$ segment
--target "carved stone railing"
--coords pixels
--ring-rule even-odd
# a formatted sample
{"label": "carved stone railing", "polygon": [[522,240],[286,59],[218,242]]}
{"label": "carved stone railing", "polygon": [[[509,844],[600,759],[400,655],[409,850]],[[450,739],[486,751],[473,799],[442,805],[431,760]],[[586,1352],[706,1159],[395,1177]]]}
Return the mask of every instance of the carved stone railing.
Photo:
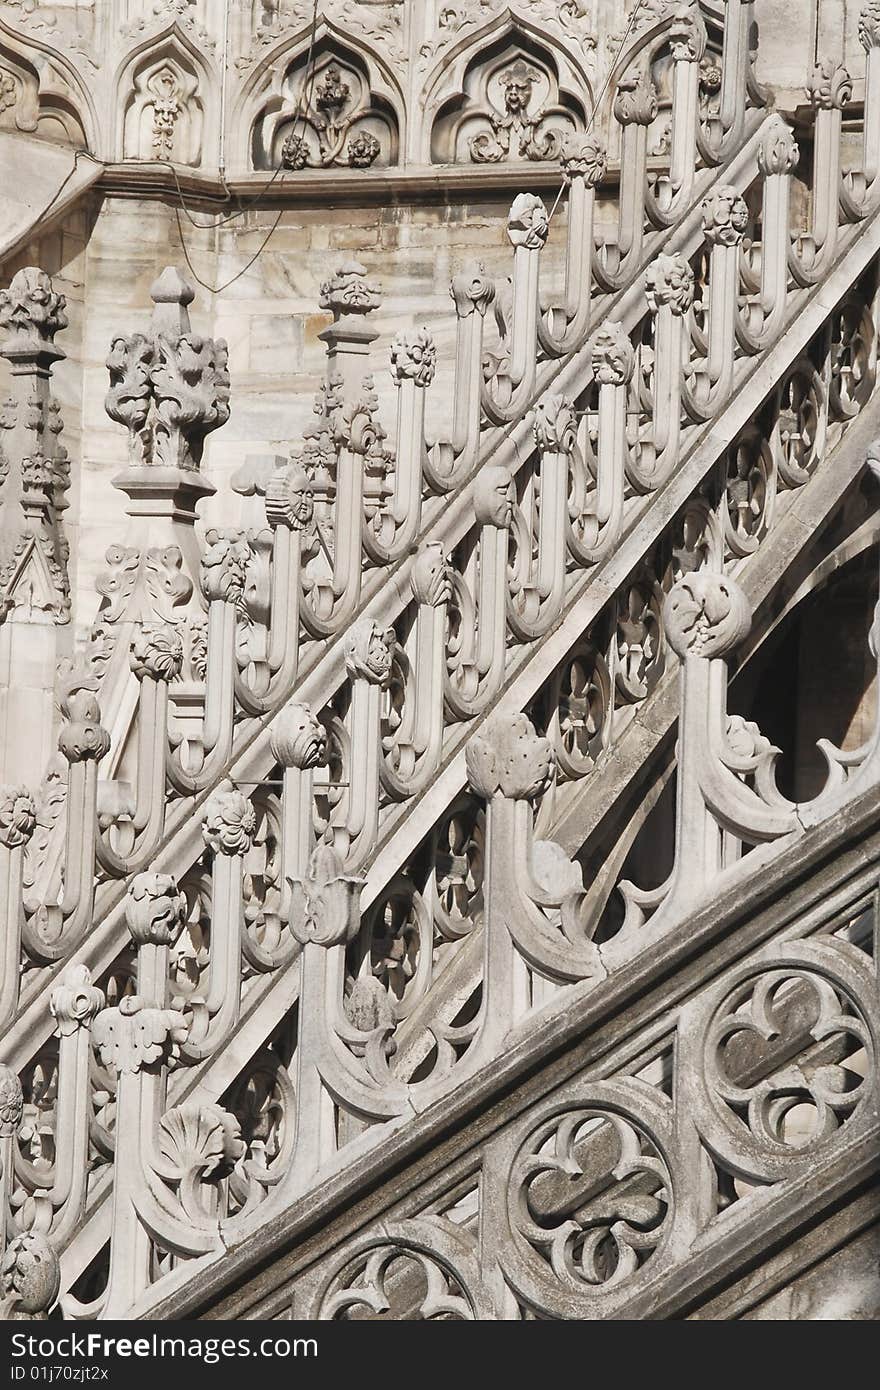
{"label": "carved stone railing", "polygon": [[[735,469],[720,505],[703,505],[703,532],[666,603],[666,630],[685,667],[678,829],[700,825],[701,873],[650,895],[632,887],[624,929],[606,950],[592,945],[596,905],[553,846],[533,847],[530,802],[549,782],[556,759],[522,714],[509,718],[495,741],[473,731],[529,662],[551,678],[543,645],[602,567],[678,506],[716,462],[711,436],[748,384],[760,403],[777,364],[780,335],[815,317],[812,272],[849,290],[878,247],[874,199],[829,210],[818,191],[839,184],[837,149],[818,102],[812,231],[788,256],[788,189],[796,159],[785,123],[770,117],[702,204],[702,238],[689,212],[641,282],[642,247],[596,254],[598,283],[630,280],[616,322],[606,317],[590,338],[578,276],[593,238],[583,206],[571,220],[567,305],[541,318],[537,266],[546,223],[536,199],[516,199],[510,221],[515,266],[500,353],[485,360],[481,324],[491,293],[481,277],[459,284],[458,437],[429,450],[422,425],[435,352],[424,332],[395,343],[392,367],[400,390],[396,466],[361,371],[377,294],[358,265],[347,265],[326,284],[328,371],[317,423],[299,457],[262,477],[271,536],[210,531],[200,552],[192,529],[203,438],[226,418],[225,348],[190,332],[186,287],[167,271],[154,290],[157,309],[150,332],[113,343],[109,413],[129,428],[133,464],[121,477],[137,544],[120,549],[104,582],[101,698],[113,691],[114,723],[134,682],[136,757],[120,767],[101,719],[94,672],[67,680],[60,750],[70,766],[62,896],[21,904],[22,847],[36,819],[26,793],[10,793],[4,893],[30,963],[75,962],[52,997],[62,1043],[56,1066],[69,1108],[56,1114],[55,1158],[20,1164],[21,1227],[62,1245],[87,1208],[82,1144],[117,1158],[111,1229],[111,1276],[106,1300],[66,1299],[71,1316],[120,1315],[146,1294],[156,1241],[172,1284],[188,1276],[182,1261],[217,1249],[222,1221],[243,1229],[260,1203],[274,1210],[349,1154],[492,1062],[513,1022],[569,982],[599,981],[673,927],[736,857],[736,842],[798,835],[872,780],[872,749],[810,809],[785,805],[771,787],[768,752],[755,732],[725,725],[723,652],[743,634],[744,603],[721,563],[744,559],[770,531],[775,488],[803,484],[823,454],[813,398],[825,393],[824,429],[839,428],[873,393],[874,357],[861,355],[858,330],[843,324],[825,380],[794,353],[786,385],[806,379],[802,400],[779,405],[778,454]],[[487,907],[507,929],[486,928],[479,1007],[466,997],[435,1037],[439,1074],[403,1076],[392,1061],[413,997],[425,996],[431,939],[393,930],[394,884],[383,905],[393,925],[357,913],[362,868],[389,845],[454,751],[465,747],[472,786],[488,800]],[[227,1109],[194,1100],[165,1110],[169,1068],[208,1063],[239,1030],[243,1004],[303,949],[296,1049],[298,1139],[280,1141],[270,1163],[246,1148]],[[637,701],[661,633],[658,588],[620,615],[608,679]],[[490,460],[497,438],[477,453],[481,421],[512,424],[537,394],[533,443],[514,469]],[[45,974],[28,987],[6,1054],[24,1068],[46,1036]],[[115,1003],[96,1020],[100,1090],[117,1101],[91,1124],[82,1039],[102,1001],[83,968],[88,955]],[[119,879],[129,880],[125,914],[137,947],[136,995],[124,993],[128,964],[115,921]],[[740,194],[762,174],[762,247],[740,250],[749,214]],[[242,756],[266,743],[260,783],[281,765],[282,796],[249,791]],[[192,822],[196,796],[209,863],[180,845]],[[157,1135],[137,1138],[143,1107],[163,1115]],[[698,310],[692,294],[704,239],[709,260]],[[185,892],[153,870],[171,852]],[[538,342],[545,354],[571,354],[561,371],[538,367]],[[577,380],[576,396],[554,388]]]}

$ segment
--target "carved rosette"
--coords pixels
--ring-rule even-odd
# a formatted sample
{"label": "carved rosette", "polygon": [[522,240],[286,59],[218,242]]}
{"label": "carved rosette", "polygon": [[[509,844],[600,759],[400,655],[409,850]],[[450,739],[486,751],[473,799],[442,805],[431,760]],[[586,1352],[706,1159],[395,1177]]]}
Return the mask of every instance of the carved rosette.
{"label": "carved rosette", "polygon": [[825,56],[818,61],[812,71],[806,87],[806,93],[813,107],[825,110],[842,110],[852,98],[852,80],[846,68],[830,56]]}
{"label": "carved rosette", "polygon": [[681,660],[694,656],[709,659],[724,656],[746,637],[751,626],[751,610],[745,593],[733,579],[707,570],[702,570],[686,575],[674,585],[663,604],[663,624],[668,641]]}
{"label": "carved rosette", "polygon": [[707,31],[696,3],[682,3],[673,10],[669,31],[669,40],[673,62],[700,62],[705,54],[707,42]]}
{"label": "carved rosette", "polygon": [[434,379],[436,361],[436,348],[433,340],[425,327],[400,334],[393,342],[391,348],[391,374],[396,387],[405,379],[412,379],[419,388],[428,388]]}
{"label": "carved rosette", "polygon": [[659,253],[646,270],[646,296],[650,310],[655,313],[660,306],[667,306],[676,317],[682,317],[692,305],[694,293],[694,275],[691,267],[683,255],[679,253],[668,254]]}
{"label": "carved rosette", "polygon": [[866,53],[880,45],[880,0],[867,0],[860,12],[858,27],[858,38]]}
{"label": "carved rosette", "polygon": [[319,845],[312,854],[305,878],[290,878],[291,896],[289,926],[291,933],[300,944],[316,944],[327,948],[351,942],[357,934],[360,922],[359,903],[364,880],[359,876],[345,875],[339,854],[329,845]]}
{"label": "carved rosette", "polygon": [[125,903],[125,915],[127,927],[136,946],[146,945],[169,946],[175,942],[186,921],[187,907],[186,897],[179,889],[176,879],[169,874],[147,871],[135,875],[130,884]]}
{"label": "carved rosette", "polygon": [[56,292],[48,275],[37,267],[26,267],[16,273],[7,290],[0,290],[0,333],[8,335],[3,343],[3,354],[37,355],[47,352],[56,357],[62,355],[60,350],[54,348],[54,335],[69,325],[64,311],[66,304],[65,296]]}
{"label": "carved rosette", "polygon": [[510,242],[516,248],[524,248],[528,250],[538,250],[545,244],[549,231],[549,220],[547,210],[541,198],[536,195],[528,193],[520,193],[513,201],[508,216],[507,231]]}
{"label": "carved rosette", "polygon": [[577,422],[573,406],[567,398],[558,394],[545,395],[534,411],[534,434],[536,443],[541,452],[549,452],[571,454],[575,447],[577,431]]}
{"label": "carved rosette", "polygon": [[590,360],[595,381],[600,385],[624,386],[631,380],[634,368],[634,351],[628,333],[622,324],[610,320],[598,329],[592,340],[590,348]]}
{"label": "carved rosette", "polygon": [[131,669],[139,681],[146,679],[170,682],[181,674],[184,657],[183,641],[179,630],[170,624],[160,623],[145,623],[134,634],[130,656]]}
{"label": "carved rosette", "polygon": [[497,717],[487,724],[482,732],[473,736],[466,747],[466,763],[469,783],[477,795],[487,798],[497,795],[516,800],[532,800],[543,794],[552,783],[555,773],[555,758],[550,740],[537,734],[534,727],[524,713]]}
{"label": "carved rosette", "polygon": [[31,1318],[38,1319],[44,1318],[58,1297],[61,1277],[58,1257],[44,1234],[34,1231],[28,1231],[14,1237],[9,1243],[0,1268],[5,1316],[14,1320]]}
{"label": "carved rosette", "polygon": [[300,464],[292,463],[274,472],[267,482],[265,492],[265,509],[268,523],[273,529],[282,526],[301,532],[309,527],[313,519],[314,505],[311,482]]}
{"label": "carved rosette", "polygon": [[[111,740],[108,732],[100,723],[101,715],[99,703],[93,691],[84,684],[69,689],[60,700],[62,712],[66,720],[59,735],[58,748],[69,763],[88,761],[100,761],[109,750]],[[91,684],[96,684],[93,679],[83,677]]]}
{"label": "carved rosette", "polygon": [[354,259],[345,261],[329,279],[321,284],[319,302],[321,308],[332,311],[336,320],[344,315],[367,314],[378,308],[381,302],[379,286],[368,281],[366,268]]}
{"label": "carved rosette", "polygon": [[286,706],[276,718],[271,728],[270,745],[273,757],[283,766],[305,770],[324,764],[326,757],[326,731],[307,705],[295,703]]}
{"label": "carved rosette", "polygon": [[764,175],[792,174],[797,166],[799,158],[799,149],[789,125],[780,117],[774,116],[771,126],[758,148],[756,157],[759,168]]}
{"label": "carved rosette", "polygon": [[562,172],[566,183],[570,183],[576,177],[582,178],[589,187],[594,187],[600,183],[605,176],[607,169],[607,152],[604,141],[598,136],[591,133],[583,134],[570,133],[566,138],[561,159]]}
{"label": "carved rosette", "polygon": [[27,844],[30,840],[36,826],[36,806],[28,788],[4,785],[0,787],[0,844],[11,850]]}
{"label": "carved rosette", "polygon": [[227,781],[220,785],[207,800],[204,807],[202,822],[202,833],[205,844],[214,854],[243,855],[251,848],[256,831],[256,815],[252,804],[244,794]]}
{"label": "carved rosette", "polygon": [[613,113],[618,122],[624,126],[631,124],[649,126],[658,115],[658,96],[656,88],[647,74],[630,73],[621,78],[618,83],[613,105]]}
{"label": "carved rosette", "polygon": [[457,318],[466,318],[477,312],[484,318],[488,308],[495,298],[495,284],[487,275],[484,266],[479,263],[473,263],[454,276],[450,284],[450,293],[455,305]]}
{"label": "carved rosette", "polygon": [[351,678],[364,680],[385,689],[390,679],[396,635],[393,628],[383,628],[373,619],[365,617],[356,622],[345,636],[343,648],[346,671]]}
{"label": "carved rosette", "polygon": [[502,465],[488,465],[481,468],[475,481],[473,495],[473,507],[476,520],[481,525],[505,529],[511,525],[514,500],[514,482],[510,471]]}
{"label": "carved rosette", "polygon": [[21,1121],[23,1109],[23,1093],[21,1083],[15,1072],[5,1064],[0,1063],[0,1138],[8,1138],[17,1133]]}
{"label": "carved rosette", "polygon": [[60,985],[53,989],[50,995],[50,1011],[56,1022],[59,1035],[63,1037],[72,1035],[81,1027],[90,1028],[105,1003],[105,997],[100,989],[92,985],[91,974],[85,965],[73,965],[66,971]]}
{"label": "carved rosette", "polygon": [[705,238],[710,245],[733,247],[740,244],[748,221],[748,209],[744,200],[732,185],[720,185],[701,204],[702,221]]}
{"label": "carved rosette", "polygon": [[210,528],[205,535],[206,549],[202,557],[200,574],[202,591],[209,602],[220,601],[234,603],[240,603],[244,591],[247,569],[251,556],[250,548],[244,533],[237,530],[225,530]]}
{"label": "carved rosette", "polygon": [[111,1067],[118,1073],[136,1074],[145,1066],[175,1063],[179,1058],[181,1045],[186,1039],[189,1027],[186,1017],[177,1010],[151,1008],[140,996],[124,996],[117,1008],[106,1009],[98,1015],[93,1027],[93,1042],[103,1066]]}
{"label": "carved rosette", "polygon": [[414,597],[419,604],[437,607],[450,602],[452,598],[452,583],[451,568],[440,543],[428,543],[421,548],[414,560],[411,581]]}

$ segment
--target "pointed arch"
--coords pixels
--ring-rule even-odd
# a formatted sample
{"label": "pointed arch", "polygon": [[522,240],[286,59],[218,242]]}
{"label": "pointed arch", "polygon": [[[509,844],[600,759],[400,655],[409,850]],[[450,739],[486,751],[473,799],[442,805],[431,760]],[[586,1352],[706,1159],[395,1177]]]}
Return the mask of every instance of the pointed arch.
{"label": "pointed arch", "polygon": [[[514,74],[513,83],[521,75],[520,90],[513,99],[521,106],[525,100],[527,114],[534,117],[541,108],[547,112],[547,119],[536,124],[534,147],[528,158],[557,158],[555,131],[583,128],[593,104],[593,82],[586,64],[546,29],[508,8],[451,45],[426,76],[423,91],[424,117],[417,159],[425,164],[468,159],[471,140],[480,140],[480,124],[489,136],[494,124],[492,116],[506,116],[505,74],[520,61],[535,75]],[[493,147],[491,159],[508,157],[503,148],[500,157]]]}
{"label": "pointed arch", "polygon": [[[343,31],[324,17],[316,27],[313,52],[315,77],[303,91],[311,37],[311,26],[280,40],[263,54],[244,84],[230,116],[232,147],[229,160],[239,167],[276,168],[286,139],[293,134],[303,140],[308,148],[299,152],[309,164],[396,165],[405,142],[406,104],[403,90],[395,74],[379,50],[364,38]],[[340,71],[340,88],[349,86],[344,102],[334,106],[332,91],[322,114],[336,129],[322,134],[316,125],[315,94],[320,83],[326,80],[328,68],[335,64]],[[307,114],[293,132],[293,120],[302,105]],[[291,169],[304,166],[291,158]]]}
{"label": "pointed arch", "polygon": [[131,48],[118,67],[112,89],[114,93],[111,147],[114,159],[165,160],[192,166],[203,166],[217,161],[219,122],[219,76],[215,64],[182,26],[173,22],[146,37]]}
{"label": "pointed arch", "polygon": [[50,140],[95,152],[99,139],[97,111],[84,79],[70,60],[44,41],[17,33],[0,19],[0,128],[15,129]]}

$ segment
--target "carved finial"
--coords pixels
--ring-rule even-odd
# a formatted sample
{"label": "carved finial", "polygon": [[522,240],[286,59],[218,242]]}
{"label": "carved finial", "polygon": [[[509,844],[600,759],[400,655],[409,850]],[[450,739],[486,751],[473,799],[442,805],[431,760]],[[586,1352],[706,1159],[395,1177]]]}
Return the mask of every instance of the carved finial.
{"label": "carved finial", "polygon": [[626,329],[618,322],[608,321],[597,330],[590,346],[590,359],[594,378],[599,385],[625,386],[630,380],[634,369],[634,351]]}
{"label": "carved finial", "polygon": [[37,267],[26,267],[16,273],[7,290],[0,290],[0,332],[8,335],[2,345],[3,356],[47,354],[55,361],[65,354],[54,346],[54,334],[67,327],[68,321],[64,313],[66,302],[65,296],[56,292],[48,275]]}
{"label": "carved finial", "polygon": [[861,10],[858,25],[858,34],[860,43],[866,52],[880,45],[880,0],[868,0]]}
{"label": "carved finial", "polygon": [[191,331],[187,307],[195,292],[174,267],[166,267],[152,287],[154,310],[148,332],[114,336],[107,362],[111,385],[104,404],[109,417],[128,428],[131,462],[197,471],[207,435],[224,424],[229,417],[228,351],[224,339],[210,339]]}
{"label": "carved finial", "polygon": [[470,785],[478,795],[489,798],[497,794],[516,800],[532,799],[543,793],[552,782],[555,770],[555,759],[550,739],[539,736],[524,713],[499,717],[489,722],[479,734],[474,734],[466,747],[466,765]]}
{"label": "carved finial", "polygon": [[206,801],[203,811],[202,832],[204,842],[214,854],[243,855],[251,848],[256,831],[256,817],[254,809],[247,797],[228,780],[219,785]]}
{"label": "carved finial", "polygon": [[436,362],[436,348],[433,340],[426,328],[400,333],[391,345],[391,374],[394,382],[398,387],[403,379],[413,379],[418,387],[425,388],[430,386],[434,378]]}
{"label": "carved finial", "polygon": [[70,966],[63,976],[62,983],[51,991],[49,1002],[51,1014],[55,1018],[60,1036],[69,1036],[82,1027],[89,1027],[105,1004],[104,992],[92,985],[91,973],[84,964]]}
{"label": "carved finial", "polygon": [[509,470],[502,465],[484,465],[478,473],[474,484],[473,499],[473,507],[476,519],[479,524],[504,529],[510,526],[512,520],[514,499],[515,495],[513,478]]}
{"label": "carved finial", "polygon": [[756,156],[759,169],[765,175],[791,174],[796,169],[799,158],[799,150],[790,127],[777,113],[771,117],[770,125],[757,151]]}
{"label": "carved finial", "polygon": [[660,306],[668,306],[673,314],[679,317],[685,314],[693,303],[694,279],[693,270],[683,255],[679,253],[668,254],[659,253],[646,269],[646,297],[650,309],[655,313]]}
{"label": "carved finial", "polygon": [[312,484],[304,470],[299,464],[292,463],[272,473],[266,484],[265,505],[267,521],[272,528],[284,526],[291,530],[303,531],[311,524],[314,511]]}
{"label": "carved finial", "polygon": [[880,482],[880,438],[873,440],[868,446],[866,453],[866,465],[875,478]]}
{"label": "carved finial", "polygon": [[60,1266],[58,1257],[45,1235],[37,1231],[29,1231],[17,1235],[11,1240],[4,1256],[0,1273],[6,1316],[14,1319],[25,1318],[42,1319],[57,1299],[60,1288]]}
{"label": "carved finial", "polygon": [[487,276],[485,268],[481,263],[473,262],[464,268],[452,278],[450,285],[450,293],[454,301],[457,317],[465,318],[477,312],[484,316],[495,297],[495,283]]}
{"label": "carved finial", "polygon": [[130,666],[138,680],[171,681],[181,674],[184,656],[183,641],[179,630],[171,624],[157,622],[144,624],[134,633],[130,657]]}
{"label": "carved finial", "polygon": [[707,570],[700,570],[686,575],[675,584],[664,600],[662,613],[665,633],[672,648],[682,660],[691,655],[708,659],[722,656],[736,646],[748,633],[751,623],[751,611],[746,594],[732,578]]}
{"label": "carved finial", "polygon": [[368,314],[380,306],[380,287],[368,281],[366,268],[354,259],[345,261],[329,279],[321,284],[319,302],[321,308],[331,310],[336,319],[348,314]]}
{"label": "carved finial", "polygon": [[541,451],[570,454],[575,447],[577,431],[577,422],[572,403],[565,397],[558,394],[550,394],[544,396],[535,409],[534,432],[536,443]]}
{"label": "carved finial", "polygon": [[636,124],[647,126],[651,124],[658,114],[658,97],[656,88],[647,74],[639,74],[632,72],[621,78],[618,83],[613,105],[613,113],[620,125]]}
{"label": "carved finial", "polygon": [[251,558],[251,553],[244,531],[210,528],[205,535],[205,550],[201,559],[200,577],[202,589],[207,601],[239,602],[244,591],[247,568]]}
{"label": "carved finial", "polygon": [[707,42],[707,34],[706,27],[696,3],[681,3],[674,9],[669,29],[669,38],[672,57],[674,62],[700,62],[705,54]]}
{"label": "carved finial", "polygon": [[30,840],[36,825],[36,808],[32,795],[26,787],[2,785],[0,789],[0,844],[11,850],[24,845]]}
{"label": "carved finial", "polygon": [[0,1063],[0,1138],[7,1138],[17,1133],[21,1121],[23,1109],[23,1093],[21,1083],[15,1072],[5,1064]]}
{"label": "carved finial", "polygon": [[515,248],[524,247],[529,250],[538,250],[545,244],[549,231],[549,220],[547,210],[541,198],[536,195],[528,193],[521,193],[514,199],[508,215],[507,230],[509,239]]}
{"label": "carved finial", "polygon": [[170,1064],[180,1059],[180,1045],[186,1040],[190,1025],[185,1015],[177,1010],[151,1008],[140,996],[123,996],[117,1008],[105,1009],[95,1020],[92,1033],[93,1043],[104,1066],[113,1068],[118,1073],[137,1073],[144,1067],[163,1063]]}
{"label": "carved finial", "polygon": [[176,336],[188,333],[191,326],[187,307],[195,300],[195,289],[175,266],[166,266],[150,287],[150,296],[155,306],[151,326],[160,333]]}
{"label": "carved finial", "polygon": [[146,945],[167,946],[174,944],[186,921],[187,911],[186,897],[179,889],[176,879],[168,874],[146,871],[135,875],[130,884],[125,903],[125,915],[127,927],[136,946]]}
{"label": "carved finial", "polygon": [[603,140],[597,135],[590,133],[571,133],[566,136],[561,161],[563,176],[567,184],[575,177],[581,177],[589,187],[594,187],[600,183],[605,176],[607,169],[607,151]]}
{"label": "carved finial", "polygon": [[825,56],[818,61],[812,71],[806,87],[806,93],[811,103],[817,108],[827,110],[838,109],[842,110],[852,98],[852,80],[846,68],[831,56]]}
{"label": "carved finial", "polygon": [[748,221],[748,208],[737,189],[729,185],[721,185],[706,197],[701,204],[702,221],[705,238],[712,245],[735,246],[740,243]]}
{"label": "carved finial", "polygon": [[390,679],[396,635],[393,628],[383,628],[372,618],[364,617],[354,624],[346,634],[343,645],[346,672],[353,678],[360,678],[384,688]]}
{"label": "carved finial", "polygon": [[101,717],[100,706],[94,691],[97,687],[97,680],[92,676],[74,675],[67,684],[60,698],[60,706],[66,722],[62,726],[58,741],[58,747],[68,762],[73,763],[90,760],[99,761],[110,749],[110,735],[100,722]]}
{"label": "carved finial", "polygon": [[450,602],[452,597],[452,586],[451,567],[445,555],[443,546],[439,543],[429,543],[422,546],[414,560],[411,581],[414,596],[418,603],[436,607]]}
{"label": "carved finial", "polygon": [[293,702],[284,707],[271,726],[270,745],[273,757],[284,767],[294,767],[302,770],[322,765],[326,757],[326,731],[307,705]]}
{"label": "carved finial", "polygon": [[359,876],[345,875],[338,853],[330,846],[320,845],[312,852],[306,877],[290,879],[291,893],[289,928],[295,939],[303,945],[311,943],[327,947],[343,944],[353,940],[359,928],[359,902],[364,880]]}

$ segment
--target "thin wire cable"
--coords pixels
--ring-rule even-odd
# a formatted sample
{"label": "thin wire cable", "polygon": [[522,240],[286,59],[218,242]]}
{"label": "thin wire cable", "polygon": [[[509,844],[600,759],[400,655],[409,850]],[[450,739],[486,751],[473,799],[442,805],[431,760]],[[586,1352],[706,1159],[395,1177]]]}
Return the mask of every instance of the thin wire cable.
{"label": "thin wire cable", "polygon": [[[644,0],[637,0],[622,36],[613,60],[610,64],[605,78],[593,105],[591,113],[585,128],[584,134],[588,134],[591,129],[619,58],[622,52],[639,12],[644,4]],[[556,196],[555,200],[548,216],[548,223],[552,220],[567,187],[567,183],[563,181]]]}
{"label": "thin wire cable", "polygon": [[[243,203],[238,199],[238,205],[232,212],[220,214],[211,221],[199,221],[192,214],[187,206],[180,184],[176,166],[166,159],[156,161],[171,170],[181,208],[191,225],[200,230],[212,230],[220,228],[258,206],[279,178],[283,180],[285,170],[279,165],[274,171],[271,177],[248,202]],[[318,18],[319,0],[314,1],[309,41],[306,53],[306,79],[303,84],[294,118],[294,130],[297,122],[303,118],[313,90],[315,74],[312,66]],[[306,102],[302,101],[307,91],[308,95]]]}
{"label": "thin wire cable", "polygon": [[[194,266],[184,237],[181,210],[185,212],[191,223],[200,229],[215,230],[225,226],[235,218],[256,207],[272,186],[278,177],[284,175],[280,167],[275,170],[272,177],[251,202],[212,222],[200,224],[193,219],[186,206],[174,165],[168,165],[172,168],[179,199],[179,206],[175,206],[175,217],[183,256],[190,273],[198,284],[212,295],[221,294],[246,273],[260,257],[277,228],[286,209],[280,208],[264,239],[249,260],[232,276],[220,285],[211,285],[201,277]],[[297,134],[297,126],[300,121],[305,128],[305,113],[311,101],[315,82],[314,52],[318,15],[319,0],[315,0],[306,59],[306,74],[300,92],[299,100],[292,127],[293,134]]]}

